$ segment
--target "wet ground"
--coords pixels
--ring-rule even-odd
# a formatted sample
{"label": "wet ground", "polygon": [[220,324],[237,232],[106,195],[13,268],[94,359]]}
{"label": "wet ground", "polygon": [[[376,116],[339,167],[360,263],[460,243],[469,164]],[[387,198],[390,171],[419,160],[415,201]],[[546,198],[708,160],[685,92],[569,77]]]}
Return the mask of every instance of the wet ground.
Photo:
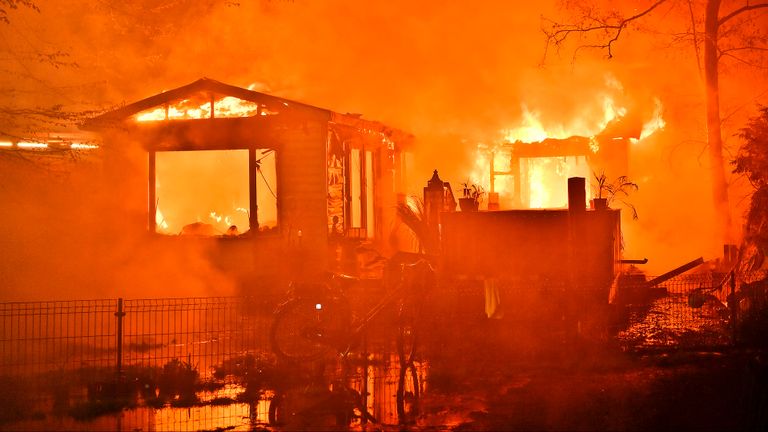
{"label": "wet ground", "polygon": [[529,343],[527,352],[515,352],[513,345],[494,346],[491,338],[479,336],[477,340],[488,345],[489,350],[470,349],[470,344],[465,344],[465,355],[445,358],[445,365],[431,367],[430,392],[424,400],[422,423],[424,429],[445,427],[455,430],[768,430],[768,356],[765,351],[732,348],[718,351],[687,351],[671,349],[642,353],[627,353],[613,343],[584,341],[569,343],[551,341],[550,345]]}
{"label": "wet ground", "polygon": [[[681,337],[688,337],[692,330],[664,324],[663,333],[640,322],[643,337],[663,338],[654,351],[631,336],[624,339],[586,327],[568,326],[549,318],[527,316],[516,321],[486,319],[483,314],[462,312],[423,323],[422,353],[417,362],[423,391],[418,414],[400,425],[394,402],[397,380],[396,355],[370,354],[363,379],[359,367],[348,383],[359,390],[364,381],[371,395],[366,403],[379,422],[352,421],[347,430],[476,430],[768,430],[768,351],[735,347],[722,342],[719,334],[703,348],[694,344],[680,344]],[[22,421],[0,423],[0,430],[110,430],[133,431],[162,430],[238,431],[341,430],[335,414],[339,411],[317,400],[328,395],[328,386],[310,389],[307,380],[294,373],[275,368],[273,363],[245,362],[236,357],[219,364],[228,384],[213,391],[195,388],[189,401],[184,401],[187,363],[175,360],[165,364],[161,376],[174,375],[175,383],[164,398],[160,379],[157,393],[139,395],[139,401],[114,409],[88,387],[88,395],[71,392],[62,399],[96,400],[96,407],[110,412],[100,415],[85,415],[73,401],[57,407],[55,393],[48,411],[24,413]],[[285,384],[286,375],[298,379],[292,390],[294,404],[319,407],[274,426],[270,418],[270,401],[275,398],[274,386]],[[22,412],[27,408],[7,382],[0,396],[1,419],[17,418],[11,410]],[[142,378],[147,370],[125,368],[129,377]],[[209,367],[194,362],[199,372],[204,373]],[[708,336],[711,332],[696,328],[695,334]],[[627,340],[644,351],[628,349]]]}
{"label": "wet ground", "polygon": [[[355,422],[349,428],[353,430],[456,430],[735,430],[768,430],[768,355],[762,350],[732,349],[715,352],[670,350],[643,354],[623,352],[617,347],[587,343],[540,345],[519,349],[492,335],[499,330],[490,329],[486,334],[461,339],[425,364],[425,389],[418,417],[409,425],[398,425],[390,412],[387,425]],[[214,404],[185,407],[137,408],[80,421],[64,417],[53,417],[2,426],[3,430],[193,430],[212,431],[235,430],[342,430],[329,416],[306,417],[280,426],[269,426],[269,394],[260,400],[254,403],[237,402],[219,406]],[[232,387],[233,396],[244,389]]]}

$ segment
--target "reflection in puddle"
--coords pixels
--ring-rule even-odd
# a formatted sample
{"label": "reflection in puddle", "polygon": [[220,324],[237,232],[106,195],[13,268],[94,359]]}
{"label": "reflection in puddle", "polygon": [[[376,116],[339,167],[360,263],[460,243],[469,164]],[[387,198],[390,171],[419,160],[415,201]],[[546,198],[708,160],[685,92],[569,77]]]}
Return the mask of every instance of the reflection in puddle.
{"label": "reflection in puddle", "polygon": [[[70,387],[65,396],[68,400],[63,402],[54,396],[48,396],[35,402],[37,417],[0,425],[0,430],[72,430],[95,431],[107,430],[128,431],[198,430],[203,431],[226,430],[244,431],[262,428],[277,430],[291,428],[291,422],[274,426],[274,408],[270,419],[270,406],[279,394],[284,402],[286,393],[291,401],[300,401],[289,408],[291,415],[305,414],[299,424],[306,429],[311,429],[313,425],[333,427],[338,424],[338,413],[346,408],[337,404],[345,399],[316,397],[303,377],[293,377],[290,383],[283,383],[280,390],[264,387],[266,381],[238,378],[230,374],[219,377],[223,383],[214,388],[196,392],[189,406],[171,406],[179,402],[179,396],[157,406],[141,392],[125,399],[107,399],[93,393],[92,384],[81,387]],[[360,365],[343,368],[341,360],[327,368],[320,386],[325,388],[324,394],[338,395],[339,383],[344,382],[342,388],[351,390],[380,425],[396,425],[400,423],[397,401],[400,378],[400,364],[397,354],[368,355],[368,361],[357,360]],[[416,396],[424,391],[427,369],[426,364],[417,363],[415,369],[404,382],[404,399],[407,409],[417,406]],[[364,420],[357,409],[357,415],[349,420],[350,427],[354,429],[363,427]],[[89,416],[73,415],[73,408],[83,407],[93,410]],[[213,383],[215,376],[200,377]],[[69,408],[56,410],[57,403]],[[39,390],[46,384],[36,384]],[[245,377],[249,373],[240,371]],[[40,394],[54,394],[44,391]],[[148,395],[158,394],[159,390]]]}

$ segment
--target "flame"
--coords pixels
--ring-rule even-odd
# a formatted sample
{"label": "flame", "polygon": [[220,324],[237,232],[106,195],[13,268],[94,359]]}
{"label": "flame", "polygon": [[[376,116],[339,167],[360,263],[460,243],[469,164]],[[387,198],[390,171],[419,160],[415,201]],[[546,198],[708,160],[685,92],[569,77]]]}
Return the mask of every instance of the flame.
{"label": "flame", "polygon": [[529,111],[528,107],[524,105],[522,107],[522,123],[519,127],[504,131],[504,140],[511,142],[536,142],[541,141],[549,137],[555,137],[552,134],[547,132],[541,122],[539,113]]}
{"label": "flame", "polygon": [[530,165],[528,177],[530,186],[530,196],[529,207],[534,208],[544,208],[550,199],[549,188],[545,186],[544,173],[544,164],[539,160],[534,159]]}
{"label": "flame", "polygon": [[[522,176],[521,187],[527,185],[529,190],[521,190],[521,195],[527,198],[525,203],[520,196],[514,202],[511,196],[514,192],[514,178],[504,173],[509,173],[510,152],[508,143],[537,143],[549,138],[562,139],[578,136],[590,138],[589,149],[592,153],[598,153],[601,147],[595,136],[605,129],[609,123],[626,115],[628,110],[617,103],[615,99],[606,93],[599,96],[594,105],[601,107],[599,111],[590,115],[588,110],[580,117],[573,119],[568,123],[552,124],[544,124],[541,113],[523,105],[520,124],[516,127],[501,131],[502,140],[500,144],[495,146],[479,145],[475,157],[475,162],[470,178],[473,182],[498,193],[501,202],[509,206],[515,204],[533,208],[553,208],[567,206],[567,191],[565,179],[572,176],[591,177],[590,169],[583,156],[575,157],[535,158],[521,159],[520,175]],[[653,119],[644,125],[640,141],[665,125],[661,115],[661,102],[656,98],[656,108]],[[623,90],[621,84],[608,76],[606,84],[610,90]],[[490,172],[492,164],[496,174],[493,188],[490,187]]]}
{"label": "flame", "polygon": [[158,229],[162,229],[160,230],[167,231],[169,227],[169,226],[164,217],[162,212],[158,206],[156,209],[156,215],[155,220],[157,228]]}
{"label": "flame", "polygon": [[17,142],[16,145],[18,148],[33,149],[39,149],[48,148],[48,145],[46,143],[38,142],[32,142],[26,141],[28,142]]}
{"label": "flame", "polygon": [[631,138],[630,142],[637,143],[652,135],[657,131],[662,129],[667,125],[662,115],[663,113],[663,107],[660,99],[654,97],[654,110],[651,119],[644,123],[641,133],[638,139]]}
{"label": "flame", "polygon": [[16,142],[6,141],[0,141],[0,148],[11,148],[36,150],[45,149],[65,149],[68,147],[73,150],[87,150],[100,148],[95,144],[88,144],[80,142],[75,142],[69,143],[65,142],[60,139],[50,139],[46,141],[20,141]]}
{"label": "flame", "polygon": [[75,142],[70,145],[70,148],[75,149],[95,149],[99,147],[99,146],[94,144],[90,144]]}
{"label": "flame", "polygon": [[[225,118],[248,117],[259,114],[264,115],[274,114],[276,113],[265,109],[257,103],[230,96],[226,96],[212,101],[208,100],[204,102],[196,102],[189,99],[183,99],[171,105],[158,107],[135,114],[134,119],[139,122],[145,122],[169,120],[198,119],[214,117],[217,118]],[[211,108],[213,105],[213,116],[211,116]]]}

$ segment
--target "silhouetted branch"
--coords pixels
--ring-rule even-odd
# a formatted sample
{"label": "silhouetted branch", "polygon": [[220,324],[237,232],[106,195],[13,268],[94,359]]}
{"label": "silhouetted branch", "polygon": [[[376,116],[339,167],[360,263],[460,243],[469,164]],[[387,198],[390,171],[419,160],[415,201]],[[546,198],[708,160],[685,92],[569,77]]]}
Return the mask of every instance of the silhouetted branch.
{"label": "silhouetted branch", "polygon": [[763,8],[768,8],[768,3],[759,3],[750,5],[748,4],[737,9],[728,14],[723,17],[718,21],[718,25],[721,26],[729,20],[737,16],[742,13],[752,10]]}
{"label": "silhouetted branch", "polygon": [[620,38],[623,31],[629,24],[640,19],[649,14],[659,6],[668,0],[658,0],[644,10],[632,16],[625,18],[619,16],[609,15],[606,17],[598,17],[591,15],[591,11],[587,11],[586,15],[583,17],[584,22],[576,24],[563,24],[555,22],[551,22],[551,29],[543,29],[547,39],[547,46],[552,45],[558,47],[564,43],[572,34],[583,34],[597,32],[601,32],[607,34],[607,41],[603,43],[588,45],[583,45],[578,48],[591,48],[606,49],[608,58],[612,58],[612,48],[614,43]]}
{"label": "silhouetted branch", "polygon": [[688,4],[689,13],[691,24],[694,49],[696,58],[697,70],[701,79],[702,76],[702,71],[700,53],[700,48],[699,41],[697,35],[695,14],[693,8],[692,1],[688,0],[687,4]]}
{"label": "silhouetted branch", "polygon": [[37,12],[40,12],[40,9],[36,6],[34,2],[30,0],[0,0],[0,21],[10,25],[10,21],[8,17],[8,12],[11,10],[18,9],[20,6],[28,8]]}

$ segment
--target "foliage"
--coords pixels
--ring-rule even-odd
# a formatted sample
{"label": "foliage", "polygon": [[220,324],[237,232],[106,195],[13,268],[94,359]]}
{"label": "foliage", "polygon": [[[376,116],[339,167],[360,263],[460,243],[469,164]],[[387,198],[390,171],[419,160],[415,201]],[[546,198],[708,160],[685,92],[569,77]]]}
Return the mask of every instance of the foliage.
{"label": "foliage", "polygon": [[403,202],[399,202],[396,207],[396,212],[399,219],[413,232],[419,243],[419,247],[420,251],[428,254],[436,254],[439,250],[439,241],[435,232],[428,223],[423,200],[418,197],[411,196],[406,198]]}
{"label": "foliage", "polygon": [[620,202],[632,211],[633,219],[638,219],[638,214],[635,206],[624,199],[628,197],[630,193],[639,189],[638,185],[630,180],[628,176],[619,176],[611,182],[604,172],[598,174],[593,172],[595,182],[593,186],[595,197],[599,199],[605,198],[609,206],[615,201]]}
{"label": "foliage", "polygon": [[462,183],[463,191],[463,198],[471,198],[474,202],[478,203],[482,201],[482,198],[485,192],[482,186],[475,184],[470,184],[469,181]]}
{"label": "foliage", "polygon": [[744,244],[741,256],[742,262],[746,259],[744,251],[754,250],[761,256],[756,260],[751,260],[751,264],[741,269],[747,271],[755,270],[762,265],[762,259],[768,249],[768,107],[762,105],[758,110],[758,115],[750,119],[745,127],[741,129],[738,135],[743,141],[732,163],[734,173],[741,174],[747,178],[754,189],[747,214],[744,235]]}
{"label": "foliage", "polygon": [[164,365],[158,379],[158,386],[159,394],[158,398],[162,401],[170,401],[173,406],[190,406],[197,402],[196,392],[198,385],[199,377],[199,373],[196,368],[192,366],[190,362],[185,362],[177,359],[173,359]]}
{"label": "foliage", "polygon": [[760,106],[758,115],[749,119],[747,125],[741,129],[738,135],[744,142],[738,151],[732,163],[734,166],[733,173],[745,174],[756,191],[768,184],[768,106]]}

